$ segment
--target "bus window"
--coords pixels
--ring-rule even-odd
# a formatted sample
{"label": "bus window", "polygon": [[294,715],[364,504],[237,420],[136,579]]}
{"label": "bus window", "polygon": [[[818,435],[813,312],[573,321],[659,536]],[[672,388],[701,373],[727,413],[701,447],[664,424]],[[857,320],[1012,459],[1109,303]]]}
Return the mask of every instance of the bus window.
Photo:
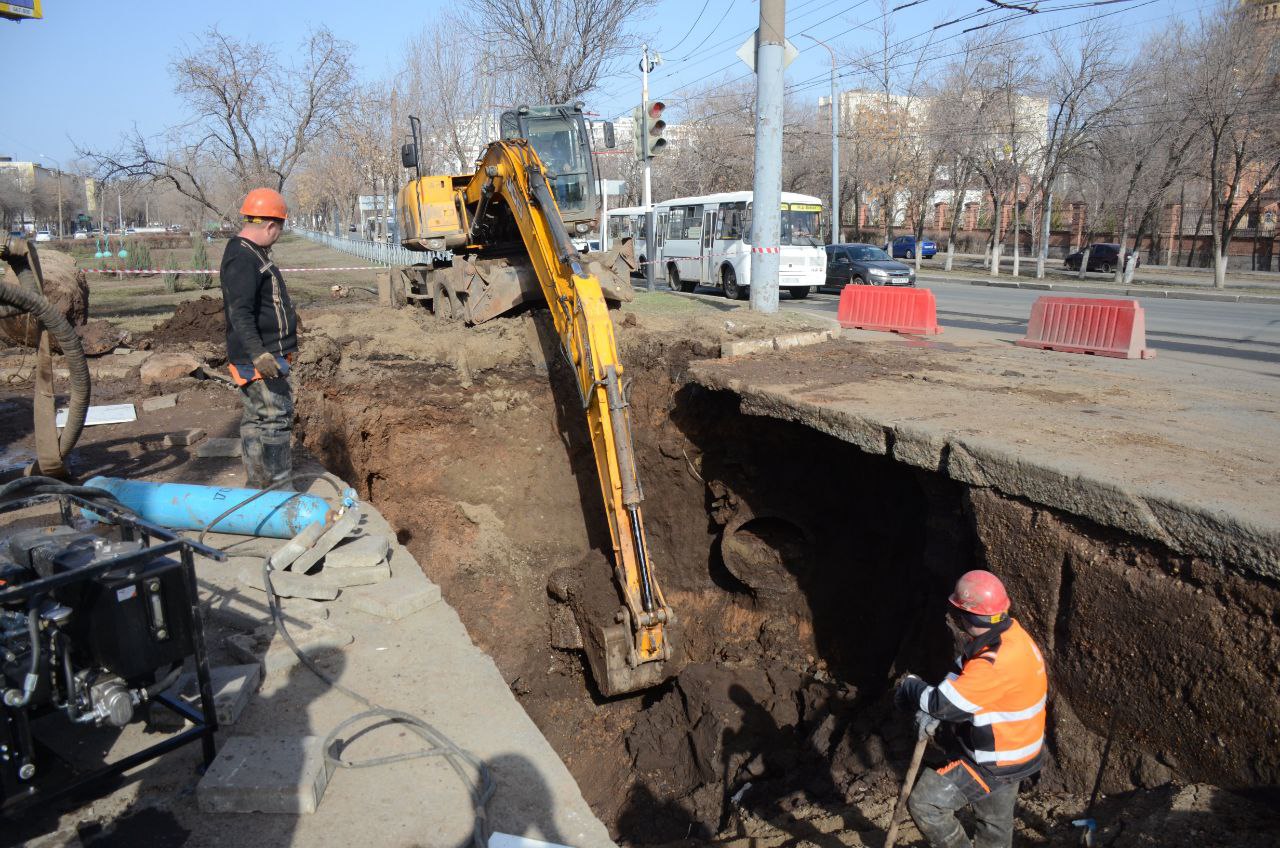
{"label": "bus window", "polygon": [[703,206],[671,207],[667,235],[668,240],[697,240],[701,239]]}

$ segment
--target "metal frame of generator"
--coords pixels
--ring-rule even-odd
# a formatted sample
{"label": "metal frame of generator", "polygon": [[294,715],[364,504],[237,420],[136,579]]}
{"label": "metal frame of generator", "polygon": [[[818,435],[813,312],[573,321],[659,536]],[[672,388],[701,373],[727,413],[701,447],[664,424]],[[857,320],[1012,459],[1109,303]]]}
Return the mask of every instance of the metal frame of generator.
{"label": "metal frame of generator", "polygon": [[[222,562],[225,554],[144,521],[125,510],[71,493],[42,493],[0,506],[0,515],[44,503],[58,502],[61,524],[51,515],[46,526],[7,532],[0,543],[0,637],[0,690],[0,816],[71,794],[199,739],[205,768],[214,760],[217,720],[193,563],[196,552]],[[33,723],[61,721],[89,735],[107,724],[119,728],[139,719],[158,703],[195,725],[132,754],[89,770],[76,770],[41,743]],[[165,692],[192,658],[200,696],[193,705]],[[73,511],[116,525],[108,536],[74,530]],[[15,546],[31,558],[41,556],[39,570],[9,557],[22,533],[27,537]],[[40,646],[33,660],[29,653],[33,640]],[[29,551],[21,546],[36,539]],[[168,665],[166,676],[155,671]]]}

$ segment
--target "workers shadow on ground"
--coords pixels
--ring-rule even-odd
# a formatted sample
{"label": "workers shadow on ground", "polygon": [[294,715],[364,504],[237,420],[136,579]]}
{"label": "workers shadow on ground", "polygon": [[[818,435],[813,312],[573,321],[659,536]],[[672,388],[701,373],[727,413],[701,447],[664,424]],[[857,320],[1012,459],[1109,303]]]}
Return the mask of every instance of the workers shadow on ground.
{"label": "workers shadow on ground", "polygon": [[[486,765],[495,783],[495,795],[489,806],[488,817],[490,829],[494,832],[528,837],[560,845],[574,845],[573,835],[562,832],[556,822],[557,804],[537,764],[519,753],[508,753],[488,759]],[[472,842],[463,842],[456,848],[473,848]]]}

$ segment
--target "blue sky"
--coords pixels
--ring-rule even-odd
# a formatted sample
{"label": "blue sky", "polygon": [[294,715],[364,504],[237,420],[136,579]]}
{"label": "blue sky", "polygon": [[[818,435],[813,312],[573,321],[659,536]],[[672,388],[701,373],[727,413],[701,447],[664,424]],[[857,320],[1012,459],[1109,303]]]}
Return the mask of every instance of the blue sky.
{"label": "blue sky", "polygon": [[[20,89],[31,112],[20,120],[11,108],[0,126],[0,155],[67,165],[74,159],[74,144],[109,148],[134,125],[152,134],[181,119],[183,105],[173,93],[167,66],[178,49],[195,44],[200,32],[215,23],[231,34],[268,41],[284,52],[296,45],[310,25],[323,23],[356,45],[356,60],[363,78],[375,81],[393,68],[408,34],[415,33],[440,10],[457,4],[428,0],[387,0],[369,4],[320,0],[280,0],[212,3],[138,2],[100,5],[84,0],[44,0],[44,20],[15,23],[0,20],[0,52],[13,96]],[[668,61],[651,76],[652,96],[669,98],[684,85],[718,83],[748,74],[733,53],[755,27],[759,9],[755,0],[704,0],[673,0],[662,0],[638,27]],[[787,35],[802,52],[787,72],[787,81],[809,97],[826,93],[830,63],[827,52],[799,34],[807,33],[828,41],[839,51],[850,51],[872,39],[865,26],[881,16],[880,0],[789,0]],[[1152,0],[1141,8],[1131,8],[1148,0],[1133,0],[1120,5],[1038,15],[1022,25],[1029,31],[1069,24],[1082,18],[1118,11],[1108,19],[1139,36],[1180,16],[1191,17],[1214,8],[1214,0]],[[898,40],[923,35],[933,26],[984,6],[981,0],[924,0],[891,15]],[[587,100],[589,107],[609,117],[629,109],[639,101],[639,73],[628,70]],[[956,36],[943,44],[958,43],[961,28],[1002,13],[995,9],[971,23],[939,29],[934,39]],[[1054,6],[1070,0],[1050,0]]]}

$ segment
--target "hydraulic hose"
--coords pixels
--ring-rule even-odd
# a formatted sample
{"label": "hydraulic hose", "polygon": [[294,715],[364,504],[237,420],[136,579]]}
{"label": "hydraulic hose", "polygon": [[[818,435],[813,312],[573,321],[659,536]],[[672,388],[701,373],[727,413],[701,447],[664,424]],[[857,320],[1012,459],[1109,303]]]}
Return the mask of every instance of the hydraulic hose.
{"label": "hydraulic hose", "polygon": [[39,638],[39,618],[35,599],[33,599],[28,610],[27,619],[28,633],[30,644],[30,662],[28,671],[25,676],[22,690],[12,689],[7,690],[4,695],[4,706],[20,710],[28,705],[39,683],[38,669],[42,654]]}
{"label": "hydraulic hose", "polygon": [[0,304],[33,314],[63,349],[70,375],[70,399],[67,422],[58,440],[58,450],[61,457],[66,457],[80,437],[89,405],[91,386],[87,362],[79,336],[68,322],[38,290],[37,278],[31,263],[26,258],[6,249],[5,257],[19,280],[23,283],[22,287],[0,283]]}

